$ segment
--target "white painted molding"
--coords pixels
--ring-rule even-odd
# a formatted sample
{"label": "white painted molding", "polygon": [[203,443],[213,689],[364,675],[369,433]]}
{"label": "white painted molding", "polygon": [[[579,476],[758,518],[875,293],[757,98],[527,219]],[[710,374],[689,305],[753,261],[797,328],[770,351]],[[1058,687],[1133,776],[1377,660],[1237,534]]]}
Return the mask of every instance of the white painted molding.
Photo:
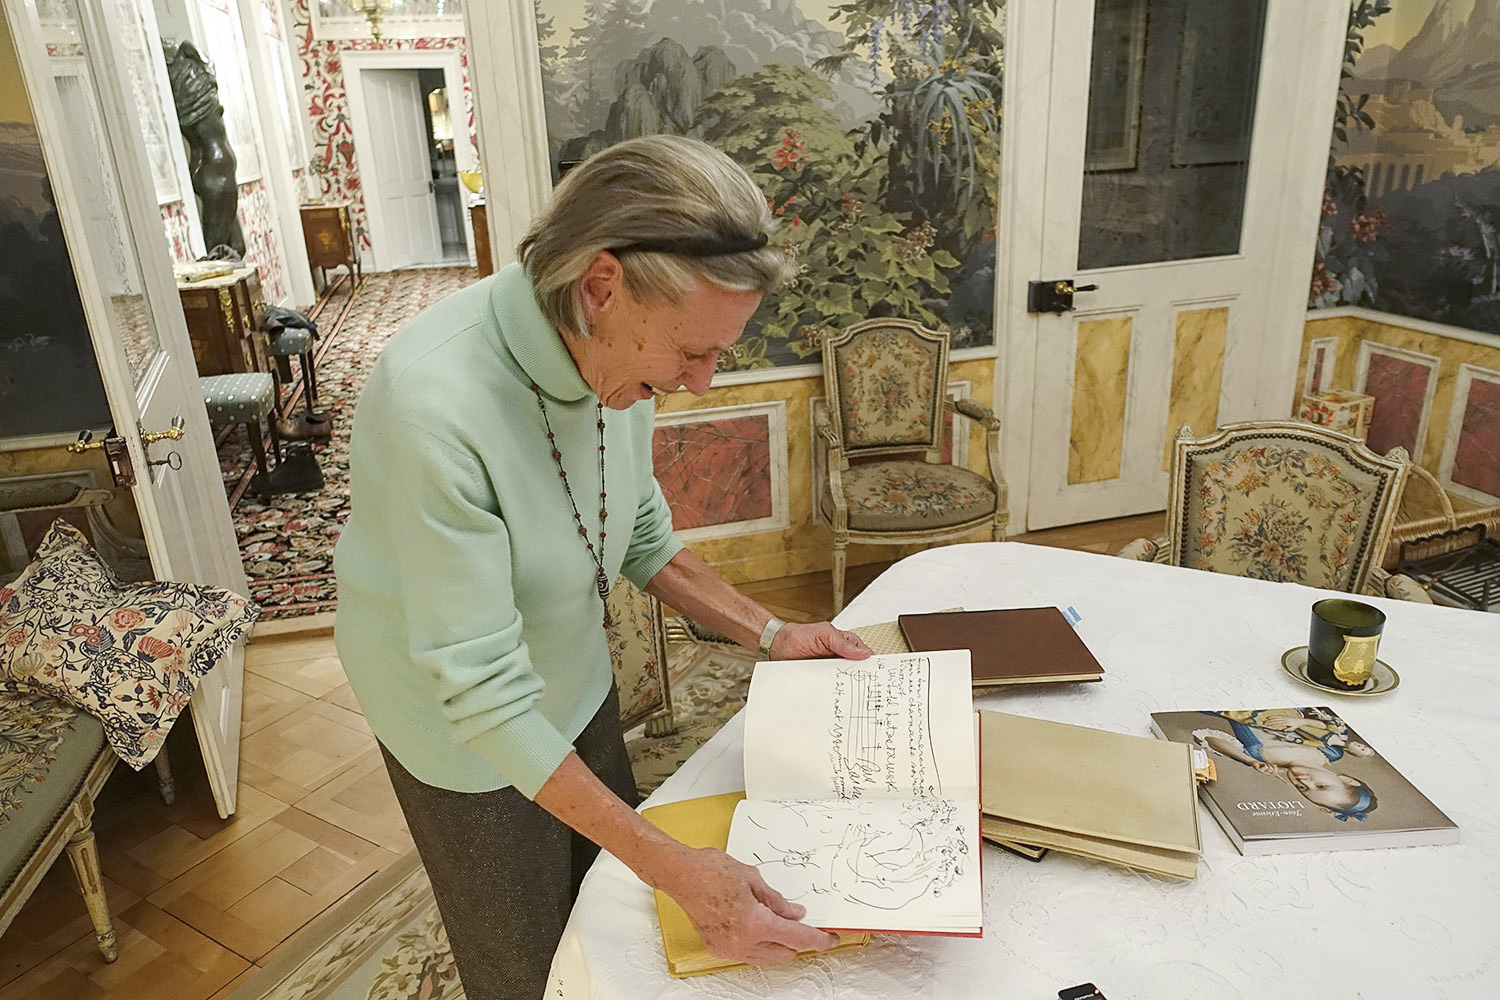
{"label": "white painted molding", "polygon": [[1475,344],[1500,351],[1500,334],[1491,334],[1446,324],[1360,307],[1347,306],[1325,309],[1306,310],[1306,322],[1348,317]]}
{"label": "white painted molding", "polygon": [[468,50],[493,265],[497,271],[515,259],[515,249],[530,223],[549,200],[552,186],[537,37],[531,0],[478,0],[466,4]]}
{"label": "white painted molding", "polygon": [[674,533],[685,542],[786,530],[790,525],[789,506],[788,455],[785,400],[692,410],[656,415],[655,427],[664,427],[713,422],[750,416],[766,416],[768,425],[769,474],[771,491],[771,514],[766,517],[679,530]]}
{"label": "white painted molding", "polygon": [[[369,271],[387,270],[382,258],[386,229],[383,209],[380,203],[377,171],[370,168],[374,148],[361,74],[366,70],[390,69],[411,70],[442,68],[451,116],[462,119],[463,69],[461,53],[456,49],[435,49],[346,50],[341,55],[351,129],[355,147],[355,161],[360,173],[361,193],[368,223],[371,248],[367,260],[362,259],[362,266]],[[454,138],[455,169],[461,171],[474,169],[472,143]],[[460,202],[464,218],[465,239],[472,255],[472,227],[469,223],[469,203],[462,188]],[[447,266],[440,262],[431,262],[430,266]],[[474,82],[471,62],[471,87]]]}

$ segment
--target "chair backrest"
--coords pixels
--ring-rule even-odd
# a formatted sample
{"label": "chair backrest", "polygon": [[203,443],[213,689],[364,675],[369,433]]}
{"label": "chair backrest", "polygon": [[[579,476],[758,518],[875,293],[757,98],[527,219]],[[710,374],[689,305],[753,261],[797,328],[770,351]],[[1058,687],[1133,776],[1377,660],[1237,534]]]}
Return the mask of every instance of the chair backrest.
{"label": "chair backrest", "polygon": [[927,450],[929,462],[936,460],[944,428],[944,402],[946,394],[949,335],[908,320],[883,318],[860,322],[824,339],[823,363],[830,421],[847,454],[876,454]]}
{"label": "chair backrest", "polygon": [[663,612],[659,600],[640,590],[623,575],[616,580],[608,601],[611,623],[606,632],[612,668],[618,689],[622,728],[629,729],[656,715],[672,712],[668,680],[667,649]]}
{"label": "chair backrest", "polygon": [[1314,425],[1298,422],[1253,422],[1227,425],[1199,440],[1186,425],[1178,432],[1173,459],[1167,530],[1172,564],[1261,579],[1292,582],[1348,592],[1360,592],[1384,550],[1394,522],[1410,458],[1401,447],[1381,457],[1358,440]]}

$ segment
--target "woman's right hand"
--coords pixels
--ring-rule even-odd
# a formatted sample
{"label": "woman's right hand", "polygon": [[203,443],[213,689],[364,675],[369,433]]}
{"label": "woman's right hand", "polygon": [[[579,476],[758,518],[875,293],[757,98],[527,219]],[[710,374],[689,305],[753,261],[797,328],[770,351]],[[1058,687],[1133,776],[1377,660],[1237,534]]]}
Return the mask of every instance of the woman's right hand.
{"label": "woman's right hand", "polygon": [[695,926],[709,952],[718,957],[760,965],[785,964],[801,952],[827,950],[838,943],[838,936],[799,922],[806,908],[785,898],[765,882],[756,868],[739,862],[718,849],[684,847],[651,882],[680,905]]}

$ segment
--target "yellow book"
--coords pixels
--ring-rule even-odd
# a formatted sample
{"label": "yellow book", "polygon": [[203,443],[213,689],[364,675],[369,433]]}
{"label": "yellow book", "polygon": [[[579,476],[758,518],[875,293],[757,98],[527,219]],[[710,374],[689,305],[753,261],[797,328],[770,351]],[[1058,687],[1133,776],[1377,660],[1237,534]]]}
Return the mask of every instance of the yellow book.
{"label": "yellow book", "polygon": [[[688,846],[725,849],[735,805],[745,798],[743,791],[692,799],[649,808],[641,814],[660,829]],[[745,964],[709,954],[687,915],[677,903],[661,891],[655,891],[655,899],[669,974],[676,979],[741,967]],[[830,950],[840,950],[866,945],[871,937],[868,933],[841,932],[839,944]]]}

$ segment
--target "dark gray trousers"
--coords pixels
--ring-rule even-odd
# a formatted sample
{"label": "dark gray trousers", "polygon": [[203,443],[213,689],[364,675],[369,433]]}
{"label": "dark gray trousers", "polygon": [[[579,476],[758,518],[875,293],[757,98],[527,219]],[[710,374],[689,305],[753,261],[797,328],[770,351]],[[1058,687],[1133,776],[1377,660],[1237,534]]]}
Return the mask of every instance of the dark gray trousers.
{"label": "dark gray trousers", "polygon": [[[466,995],[471,1000],[538,1000],[544,994],[551,962],[583,877],[600,849],[511,787],[483,793],[465,793],[434,787],[414,778],[382,745],[381,749],[399,802],[432,885],[437,906],[445,924]],[[617,693],[613,688],[574,746],[582,761],[632,808],[638,800],[619,722]]]}

